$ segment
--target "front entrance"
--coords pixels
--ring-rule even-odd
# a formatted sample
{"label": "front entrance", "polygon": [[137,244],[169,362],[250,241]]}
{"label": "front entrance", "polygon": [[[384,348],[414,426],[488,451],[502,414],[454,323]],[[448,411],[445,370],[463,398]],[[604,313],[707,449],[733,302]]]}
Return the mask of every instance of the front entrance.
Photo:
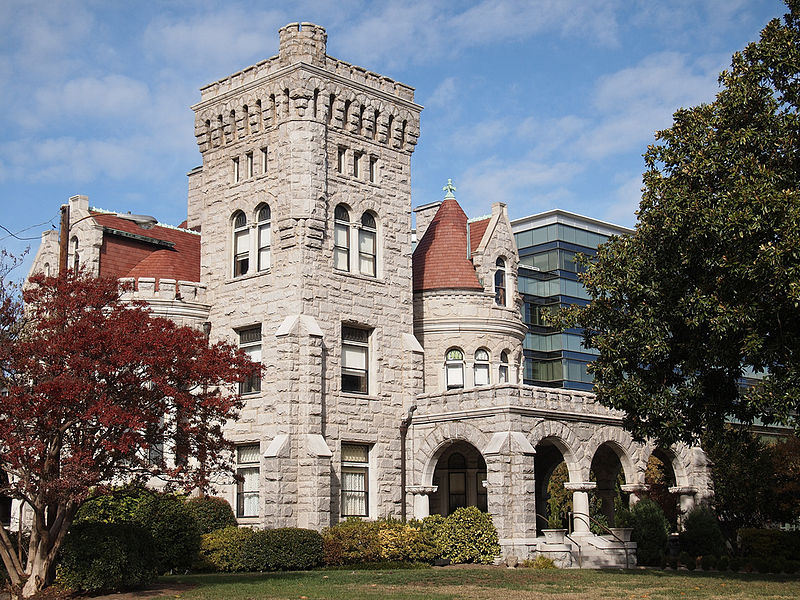
{"label": "front entrance", "polygon": [[430,496],[430,513],[446,516],[453,512],[458,508],[469,506],[475,506],[485,513],[488,509],[486,481],[487,473],[486,464],[480,452],[471,444],[461,441],[456,441],[444,450],[437,462],[433,477],[433,484],[438,489]]}

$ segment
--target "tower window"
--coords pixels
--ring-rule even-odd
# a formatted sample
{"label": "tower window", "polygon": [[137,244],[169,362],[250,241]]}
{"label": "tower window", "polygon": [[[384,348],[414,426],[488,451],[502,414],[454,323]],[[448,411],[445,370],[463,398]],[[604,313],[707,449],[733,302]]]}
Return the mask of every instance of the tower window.
{"label": "tower window", "polygon": [[363,154],[360,152],[355,151],[353,154],[353,176],[359,179],[360,175],[360,165]]}
{"label": "tower window", "polygon": [[233,175],[233,179],[234,183],[240,182],[240,162],[238,157],[232,159]]}
{"label": "tower window", "polygon": [[507,306],[506,287],[506,279],[505,260],[501,257],[496,260],[496,270],[494,275],[495,297],[495,301],[498,306]]}
{"label": "tower window", "polygon": [[247,177],[249,178],[253,177],[254,173],[254,159],[253,152],[248,152],[246,155],[246,159]]}
{"label": "tower window", "polygon": [[263,271],[271,267],[271,212],[268,205],[264,205],[259,209],[257,217],[258,219],[257,229],[258,249],[258,270]]}
{"label": "tower window", "polygon": [[377,157],[369,157],[369,180],[372,184],[376,181],[377,171]]}
{"label": "tower window", "polygon": [[446,382],[446,387],[448,390],[453,389],[459,389],[464,387],[464,358],[463,351],[457,348],[451,348],[446,354],[445,370]]}
{"label": "tower window", "polygon": [[250,248],[249,229],[247,222],[247,218],[243,212],[239,211],[234,215],[233,224],[233,273],[234,277],[246,275],[249,269],[249,252]]}
{"label": "tower window", "polygon": [[369,517],[369,480],[368,476],[369,464],[369,446],[361,444],[342,444],[342,475],[341,504],[342,516]]}
{"label": "tower window", "polygon": [[369,376],[368,367],[370,330],[342,325],[342,392],[365,394],[369,392],[368,382]]}
{"label": "tower window", "polygon": [[474,384],[477,386],[484,386],[490,384],[490,375],[489,354],[486,349],[481,348],[476,351],[474,357]]}
{"label": "tower window", "polygon": [[503,351],[500,355],[500,362],[498,376],[499,383],[509,383],[509,360],[507,351]]}
{"label": "tower window", "polygon": [[346,207],[342,205],[338,205],[335,209],[334,216],[334,268],[343,271],[350,271],[350,219],[349,212]]}
{"label": "tower window", "polygon": [[268,171],[268,147],[264,147],[260,149],[261,159],[261,173],[265,175]]}
{"label": "tower window", "polygon": [[375,218],[371,213],[366,212],[362,215],[361,222],[361,227],[359,230],[359,269],[361,274],[372,277],[376,277],[376,237],[377,231]]}
{"label": "tower window", "polygon": [[340,173],[344,173],[345,168],[346,152],[346,148],[339,146],[337,153],[337,171]]}

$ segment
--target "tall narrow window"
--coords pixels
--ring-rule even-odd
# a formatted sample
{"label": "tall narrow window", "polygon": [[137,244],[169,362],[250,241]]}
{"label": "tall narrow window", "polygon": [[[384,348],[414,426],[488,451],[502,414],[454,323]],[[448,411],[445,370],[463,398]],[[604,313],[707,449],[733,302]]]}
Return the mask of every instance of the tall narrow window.
{"label": "tall narrow window", "polygon": [[369,180],[372,184],[376,181],[377,173],[377,157],[369,157]]}
{"label": "tall narrow window", "polygon": [[313,116],[315,119],[318,115],[318,113],[319,90],[315,89],[313,95]]}
{"label": "tall narrow window", "polygon": [[446,355],[446,362],[445,366],[446,372],[446,385],[447,389],[458,389],[464,387],[464,356],[462,351],[457,348],[451,348]]}
{"label": "tall narrow window", "polygon": [[359,179],[360,175],[360,165],[362,158],[363,154],[357,151],[353,151],[353,176]]}
{"label": "tall narrow window", "polygon": [[349,131],[350,127],[349,127],[351,100],[346,100],[344,104],[342,126],[343,130]]}
{"label": "tall narrow window", "polygon": [[394,116],[390,114],[388,118],[387,131],[387,137],[386,142],[389,147],[393,147],[393,126]]}
{"label": "tall narrow window", "polygon": [[372,277],[376,277],[376,222],[374,216],[367,212],[362,215],[361,222],[361,227],[359,230],[359,269],[361,274]]}
{"label": "tall narrow window", "polygon": [[507,351],[503,351],[500,355],[500,361],[498,377],[499,383],[509,383],[509,360]]}
{"label": "tall narrow window", "polygon": [[[261,347],[261,326],[250,327],[238,331],[239,337],[239,348],[245,352],[252,362],[260,365],[262,360]],[[246,394],[260,391],[261,387],[261,378],[260,373],[256,373],[247,379],[246,381],[240,382],[240,394]]]}
{"label": "tall narrow window", "polygon": [[234,255],[233,272],[234,277],[245,275],[249,269],[249,252],[250,248],[249,233],[249,229],[246,216],[243,212],[239,211],[234,215],[233,226],[233,251]]}
{"label": "tall narrow window", "polygon": [[253,152],[248,152],[246,155],[246,159],[247,177],[250,178],[254,176],[254,159]]}
{"label": "tall narrow window", "polygon": [[335,208],[334,219],[334,266],[336,270],[350,271],[350,219],[348,210],[343,205],[339,205]]}
{"label": "tall narrow window", "polygon": [[79,242],[77,236],[73,236],[71,240],[72,249],[73,257],[73,267],[72,265],[73,270],[77,272],[79,268],[80,264],[79,247]]}
{"label": "tall narrow window", "polygon": [[368,475],[369,463],[369,446],[361,444],[342,444],[342,467],[341,506],[342,516],[369,517],[369,479]]}
{"label": "tall narrow window", "polygon": [[342,330],[342,392],[365,394],[369,393],[368,378],[368,352],[370,331],[364,329],[343,325]]}
{"label": "tall narrow window", "polygon": [[261,161],[261,173],[265,175],[268,171],[268,147],[264,147],[260,149]]}
{"label": "tall narrow window", "polygon": [[359,109],[358,124],[358,134],[363,136],[364,116],[366,106],[362,104]]}
{"label": "tall narrow window", "polygon": [[494,277],[495,295],[495,301],[498,306],[506,306],[506,278],[505,263],[504,259],[501,257],[496,260],[496,269]]}
{"label": "tall narrow window", "polygon": [[233,175],[233,180],[235,183],[240,181],[240,162],[238,157],[232,159]]}
{"label": "tall narrow window", "polygon": [[481,348],[475,352],[474,361],[474,382],[476,386],[484,386],[490,384],[490,377],[489,352],[485,349]]}
{"label": "tall narrow window", "polygon": [[344,173],[345,168],[346,150],[345,148],[340,146],[337,152],[337,171],[340,173]]}
{"label": "tall narrow window", "polygon": [[236,117],[235,110],[230,110],[230,117],[231,137],[230,135],[231,140],[235,140],[238,138],[237,123]]}
{"label": "tall narrow window", "polygon": [[257,517],[259,510],[259,479],[260,449],[258,444],[237,446],[237,474],[239,480],[237,486],[237,518]]}
{"label": "tall narrow window", "polygon": [[250,126],[250,118],[249,109],[248,105],[243,105],[243,127],[245,135],[249,135],[251,131]]}
{"label": "tall narrow window", "polygon": [[379,111],[376,109],[373,114],[373,120],[372,135],[373,139],[377,139],[378,133]]}
{"label": "tall narrow window", "polygon": [[258,270],[263,271],[271,267],[271,212],[269,206],[265,205],[260,208],[257,216],[258,220],[257,228],[258,234]]}
{"label": "tall narrow window", "polygon": [[449,492],[448,505],[448,514],[452,513],[456,510],[467,506],[466,474],[466,460],[463,454],[456,452],[451,455],[448,460],[448,488]]}
{"label": "tall narrow window", "polygon": [[330,94],[329,98],[327,119],[329,125],[333,123],[334,115],[335,98],[335,94]]}

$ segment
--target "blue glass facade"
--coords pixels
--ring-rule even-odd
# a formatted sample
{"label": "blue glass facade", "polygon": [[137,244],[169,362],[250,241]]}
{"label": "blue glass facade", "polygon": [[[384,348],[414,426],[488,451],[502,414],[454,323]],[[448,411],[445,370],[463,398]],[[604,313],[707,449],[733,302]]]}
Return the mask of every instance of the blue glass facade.
{"label": "blue glass facade", "polygon": [[591,391],[592,379],[585,369],[597,351],[583,347],[581,331],[576,329],[561,331],[548,326],[545,319],[547,313],[560,307],[577,304],[585,305],[589,298],[583,286],[577,279],[582,268],[574,261],[577,254],[595,255],[597,247],[613,235],[623,235],[629,233],[627,229],[564,211],[556,210],[513,221],[512,225],[520,257],[519,274],[519,290],[523,298],[523,319],[529,328],[524,341],[524,364],[523,379],[526,384]]}

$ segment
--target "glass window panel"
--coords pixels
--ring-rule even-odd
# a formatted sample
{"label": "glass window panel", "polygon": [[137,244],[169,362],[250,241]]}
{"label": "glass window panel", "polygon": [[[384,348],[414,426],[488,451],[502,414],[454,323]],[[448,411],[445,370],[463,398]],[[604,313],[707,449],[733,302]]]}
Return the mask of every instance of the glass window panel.
{"label": "glass window panel", "polygon": [[259,444],[255,444],[251,445],[237,446],[237,461],[239,464],[258,463],[260,458],[259,453]]}
{"label": "glass window panel", "polygon": [[500,365],[499,370],[499,383],[508,383],[508,366],[506,365]]}
{"label": "glass window panel", "polygon": [[371,254],[375,255],[375,233],[363,230],[361,229],[359,239],[359,250],[364,253]]}
{"label": "glass window panel", "polygon": [[342,444],[342,461],[351,462],[368,463],[368,446],[361,444]]}
{"label": "glass window panel", "polygon": [[259,227],[259,244],[261,247],[270,246],[271,242],[271,229],[270,224],[266,224]]}
{"label": "glass window panel", "polygon": [[479,364],[475,366],[475,386],[485,385],[489,385],[489,364]]}
{"label": "glass window panel", "polygon": [[360,254],[359,259],[359,267],[361,275],[375,276],[376,273],[375,268],[375,257],[370,255]]}
{"label": "glass window panel", "polygon": [[463,360],[463,354],[461,350],[457,349],[452,349],[448,351],[446,359],[449,360]]}
{"label": "glass window panel", "polygon": [[337,270],[341,270],[345,271],[349,270],[349,253],[345,250],[338,248],[334,249],[334,266]]}
{"label": "glass window panel", "polygon": [[270,248],[268,247],[266,248],[261,248],[259,251],[259,266],[261,270],[269,269],[271,265],[271,255]]}
{"label": "glass window panel", "polygon": [[463,373],[463,364],[447,364],[447,388],[459,387],[463,387],[464,380]]}
{"label": "glass window panel", "polygon": [[235,244],[234,246],[236,255],[241,254],[248,252],[249,248],[249,232],[246,230],[242,231],[237,231],[234,236]]}
{"label": "glass window panel", "polygon": [[478,349],[475,353],[475,360],[478,361],[488,361],[489,359],[489,354],[487,350],[483,349]]}
{"label": "glass window panel", "polygon": [[343,365],[348,368],[363,370],[366,370],[366,365],[367,353],[366,348],[346,345],[343,345]]}
{"label": "glass window panel", "polygon": [[334,242],[336,246],[347,247],[349,243],[349,227],[345,225],[336,224],[334,231]]}

